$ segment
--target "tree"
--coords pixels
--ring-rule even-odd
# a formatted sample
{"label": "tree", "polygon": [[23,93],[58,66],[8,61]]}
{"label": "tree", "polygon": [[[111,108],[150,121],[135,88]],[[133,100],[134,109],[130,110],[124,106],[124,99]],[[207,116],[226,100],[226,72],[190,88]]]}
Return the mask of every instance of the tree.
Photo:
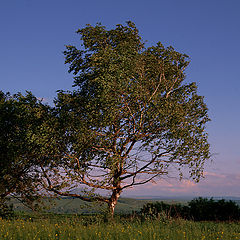
{"label": "tree", "polygon": [[[188,56],[175,51],[173,47],[164,47],[160,42],[150,48],[145,46],[134,23],[128,21],[126,26],[117,25],[115,29],[108,30],[100,24],[94,26],[88,25],[76,32],[81,36],[82,43],[81,50],[74,46],[66,46],[65,54],[66,64],[69,64],[69,72],[74,73],[74,84],[75,90],[71,92],[60,91],[55,102],[59,120],[64,131],[64,136],[66,147],[59,162],[54,161],[51,170],[44,168],[45,186],[48,190],[63,196],[72,196],[88,201],[98,200],[108,204],[112,216],[119,197],[123,190],[152,181],[157,177],[166,176],[170,173],[178,172],[181,179],[186,168],[190,169],[187,176],[197,182],[202,175],[204,163],[210,156],[205,126],[209,119],[203,97],[197,94],[197,88],[195,83],[184,83],[185,76],[185,70],[189,63]],[[81,192],[72,193],[71,189],[82,187]],[[104,191],[110,192],[106,196]],[[97,188],[103,191],[98,192]]]}
{"label": "tree", "polygon": [[14,95],[7,93],[0,92],[0,166],[0,201],[2,206],[4,207],[7,197],[11,196],[16,198],[33,209],[37,199],[39,200],[43,192],[39,193],[40,187],[40,175],[39,170],[41,166],[48,163],[49,158],[53,156],[53,148],[49,144],[49,140],[51,133],[48,126],[52,117],[50,106],[45,105],[29,92],[27,92],[25,96],[19,93]]}

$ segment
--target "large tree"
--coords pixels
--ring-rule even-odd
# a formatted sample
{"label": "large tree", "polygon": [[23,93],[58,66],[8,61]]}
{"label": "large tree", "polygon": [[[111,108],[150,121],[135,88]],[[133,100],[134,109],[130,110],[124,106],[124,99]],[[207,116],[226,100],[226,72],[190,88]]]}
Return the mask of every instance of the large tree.
{"label": "large tree", "polygon": [[[189,59],[187,55],[179,53],[171,47],[165,48],[159,41],[155,46],[149,47],[143,42],[135,25],[130,21],[125,26],[117,25],[115,29],[108,30],[100,24],[94,26],[88,25],[84,28],[77,31],[82,41],[80,49],[74,46],[66,46],[65,55],[66,63],[70,66],[68,71],[74,73],[74,90],[70,92],[60,92],[56,101],[57,115],[64,133],[66,147],[59,162],[53,160],[51,169],[42,168],[45,179],[45,187],[49,190],[63,196],[73,196],[88,201],[100,200],[107,203],[112,214],[118,199],[123,190],[152,181],[156,178],[171,174],[179,174],[180,179],[186,173],[189,178],[198,181],[202,175],[204,163],[210,156],[205,126],[209,119],[203,97],[197,94],[197,88],[195,83],[184,83],[185,77],[185,70],[189,63]],[[77,192],[70,191],[75,187],[82,190]],[[96,188],[103,191],[95,192]],[[105,191],[109,192],[106,196]]]}

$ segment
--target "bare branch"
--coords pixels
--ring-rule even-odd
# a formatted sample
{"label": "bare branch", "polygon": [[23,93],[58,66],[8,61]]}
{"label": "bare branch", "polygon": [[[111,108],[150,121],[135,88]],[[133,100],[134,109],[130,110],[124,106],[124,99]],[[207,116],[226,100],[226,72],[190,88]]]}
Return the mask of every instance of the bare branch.
{"label": "bare branch", "polygon": [[146,164],[138,170],[133,173],[120,178],[122,180],[126,179],[130,177],[135,176],[139,173],[145,169],[153,163],[154,163],[156,159],[162,156],[167,153],[169,153],[167,152],[169,151],[165,152],[155,156],[156,157],[153,157],[151,161]]}
{"label": "bare branch", "polygon": [[45,190],[51,191],[61,196],[66,196],[75,197],[85,201],[91,202],[96,201],[102,201],[108,203],[108,200],[106,198],[97,196],[88,198],[78,194],[74,194],[66,192],[62,192],[56,189],[52,184],[49,177],[48,176],[42,167],[41,168],[42,170],[45,178],[47,179],[48,185],[47,189]]}
{"label": "bare branch", "polygon": [[177,76],[173,83],[170,89],[166,94],[166,98],[168,98],[173,89],[175,84],[179,78]]}
{"label": "bare branch", "polygon": [[159,174],[155,174],[155,175],[148,179],[141,182],[139,182],[135,183],[135,178],[136,174],[133,178],[133,179],[132,183],[124,186],[121,188],[123,189],[138,185],[141,185],[151,181],[156,177],[160,175]]}
{"label": "bare branch", "polygon": [[105,147],[96,146],[92,146],[92,148],[98,151],[103,151],[107,153],[111,154],[111,150],[110,152],[109,150],[104,148]]}
{"label": "bare branch", "polygon": [[109,200],[106,198],[98,196],[92,197],[92,196],[88,198],[78,194],[73,194],[65,192],[61,192],[53,188],[52,188],[48,189],[48,190],[53,192],[61,196],[66,196],[78,198],[84,201],[92,202],[96,201],[100,201],[104,202],[109,203]]}
{"label": "bare branch", "polygon": [[123,154],[123,158],[126,158],[134,146],[135,142],[136,144],[136,139],[134,139],[131,143],[131,144],[124,155]]}
{"label": "bare branch", "polygon": [[162,76],[165,74],[162,72],[159,77],[159,82],[156,88],[151,96],[148,101],[149,102],[150,102],[152,98],[153,98],[157,91],[160,85],[162,80]]}
{"label": "bare branch", "polygon": [[134,116],[129,106],[129,105],[126,100],[123,96],[122,94],[121,96],[122,98],[127,107],[127,109],[128,109],[130,114],[132,118],[133,126],[133,133],[135,133],[136,127],[136,121]]}

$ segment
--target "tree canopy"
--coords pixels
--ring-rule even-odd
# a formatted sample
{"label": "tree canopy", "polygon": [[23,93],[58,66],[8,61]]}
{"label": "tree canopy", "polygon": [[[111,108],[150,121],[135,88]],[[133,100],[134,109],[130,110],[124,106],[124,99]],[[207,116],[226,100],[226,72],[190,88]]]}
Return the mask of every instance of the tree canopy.
{"label": "tree canopy", "polygon": [[40,186],[41,180],[40,176],[41,174],[40,168],[43,166],[48,165],[50,159],[55,158],[56,148],[52,136],[53,125],[51,128],[53,117],[52,110],[49,106],[45,105],[30,92],[27,92],[25,96],[20,93],[13,95],[6,93],[0,92],[0,177],[0,199],[4,202],[8,196],[16,197],[25,204],[34,208],[33,204],[43,193]]}
{"label": "tree canopy", "polygon": [[[34,141],[30,141],[35,147],[28,146],[29,154],[26,158],[30,165],[35,165],[35,176],[39,179],[38,183],[48,191],[59,195],[76,197],[88,201],[98,200],[107,203],[112,214],[120,194],[126,189],[147,183],[159,177],[167,176],[171,174],[178,175],[180,179],[185,176],[197,181],[201,178],[205,161],[210,157],[209,146],[205,130],[206,124],[209,120],[207,107],[202,96],[197,95],[197,87],[195,83],[185,83],[186,74],[185,70],[189,63],[189,57],[176,51],[173,47],[164,47],[159,41],[155,46],[147,47],[141,38],[135,25],[131,22],[127,22],[126,26],[118,24],[115,29],[108,30],[100,24],[93,26],[89,25],[77,31],[80,36],[81,43],[79,47],[67,45],[64,52],[65,58],[65,63],[69,65],[69,72],[74,74],[74,91],[59,91],[54,107],[40,105],[28,108],[26,115],[31,111],[31,117],[24,119],[24,129],[20,131],[23,139],[29,139],[29,132],[33,128]],[[43,118],[39,117],[39,111],[34,111],[40,106],[46,113]],[[32,157],[36,149],[38,156]],[[22,161],[17,158],[18,164]],[[24,146],[29,143],[23,142]],[[15,152],[10,148],[11,153]]]}
{"label": "tree canopy", "polygon": [[[68,92],[61,91],[56,100],[56,107],[60,119],[64,120],[65,131],[68,147],[61,165],[65,170],[62,176],[63,186],[65,190],[69,187],[87,186],[78,194],[73,195],[86,200],[101,200],[107,202],[112,212],[122,191],[127,188],[146,183],[171,172],[177,169],[181,178],[186,166],[189,170],[189,177],[196,181],[201,177],[204,163],[210,156],[205,125],[209,120],[207,109],[202,97],[197,94],[196,83],[184,84],[185,70],[189,63],[188,56],[175,51],[173,47],[164,47],[160,42],[150,48],[145,46],[134,23],[128,21],[126,26],[117,25],[115,29],[108,30],[100,24],[94,26],[88,25],[84,28],[77,31],[81,38],[82,44],[79,50],[76,46],[67,45],[64,52],[66,62],[69,66],[69,72],[73,72],[75,90]],[[59,183],[57,188],[51,183],[52,190],[61,195],[72,195],[67,191],[61,191]],[[95,189],[101,189],[111,192],[108,196],[92,195]],[[91,196],[86,199],[85,194],[91,189]],[[71,178],[66,186],[66,176]]]}

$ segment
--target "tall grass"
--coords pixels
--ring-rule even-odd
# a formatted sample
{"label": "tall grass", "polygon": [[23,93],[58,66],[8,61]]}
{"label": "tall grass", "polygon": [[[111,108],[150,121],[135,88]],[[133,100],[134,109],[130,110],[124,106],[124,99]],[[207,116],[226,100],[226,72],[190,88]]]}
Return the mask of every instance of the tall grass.
{"label": "tall grass", "polygon": [[159,240],[163,239],[178,240],[182,239],[195,240],[202,239],[217,240],[230,239],[228,240],[240,239],[240,223],[227,223],[205,222],[196,222],[181,220],[162,221],[156,220],[147,220],[142,222],[139,220],[120,220],[118,219],[113,222],[106,223],[101,219],[97,220],[97,218],[93,219],[75,217],[58,219],[32,219],[31,217],[26,219],[4,220],[0,220],[0,240],[16,239],[23,240],[27,239],[30,240],[39,239],[43,240],[54,239],[67,239],[71,240],[84,239],[120,239],[124,240],[129,239],[155,239]]}

